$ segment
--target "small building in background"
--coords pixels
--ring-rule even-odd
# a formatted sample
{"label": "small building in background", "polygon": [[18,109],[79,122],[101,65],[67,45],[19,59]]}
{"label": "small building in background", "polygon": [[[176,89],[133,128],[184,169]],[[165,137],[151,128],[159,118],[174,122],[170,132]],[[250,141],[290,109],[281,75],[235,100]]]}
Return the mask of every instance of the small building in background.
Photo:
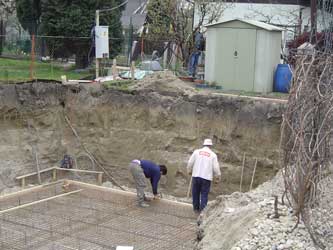
{"label": "small building in background", "polygon": [[280,61],[280,55],[283,29],[262,22],[249,20],[233,19],[234,20],[225,21],[206,26],[207,29],[206,40],[205,77],[205,81],[221,86],[225,90],[236,90],[256,92],[268,93],[273,91],[273,84],[274,72]]}

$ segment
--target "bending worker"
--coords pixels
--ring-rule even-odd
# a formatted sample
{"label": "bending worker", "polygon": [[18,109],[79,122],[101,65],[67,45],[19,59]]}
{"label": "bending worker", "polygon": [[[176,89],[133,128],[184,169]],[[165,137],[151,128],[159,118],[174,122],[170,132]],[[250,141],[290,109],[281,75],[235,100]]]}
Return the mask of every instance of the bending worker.
{"label": "bending worker", "polygon": [[220,181],[221,177],[221,174],[217,156],[211,149],[212,143],[212,139],[205,139],[203,144],[203,148],[195,150],[188,161],[187,170],[190,175],[192,175],[192,198],[193,208],[195,212],[199,213],[206,207],[208,200],[208,194],[210,190],[211,182],[214,176],[216,176],[216,182]]}
{"label": "bending worker", "polygon": [[146,187],[146,178],[150,179],[151,187],[152,185],[152,190],[154,195],[154,199],[159,199],[160,197],[158,190],[158,185],[161,175],[167,175],[167,169],[165,165],[158,165],[151,161],[147,160],[133,160],[129,166],[130,171],[134,179],[136,186],[138,201],[138,205],[141,207],[150,207],[146,202],[151,200],[145,196],[144,190]]}

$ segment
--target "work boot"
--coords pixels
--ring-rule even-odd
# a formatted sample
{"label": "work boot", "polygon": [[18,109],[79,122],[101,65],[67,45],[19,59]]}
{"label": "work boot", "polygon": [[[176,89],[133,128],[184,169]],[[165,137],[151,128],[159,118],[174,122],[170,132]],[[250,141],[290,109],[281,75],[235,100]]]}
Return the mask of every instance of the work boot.
{"label": "work boot", "polygon": [[144,201],[147,202],[151,202],[153,200],[151,198],[145,197],[144,196]]}
{"label": "work boot", "polygon": [[138,207],[146,208],[150,206],[150,205],[144,202],[140,202],[138,205],[140,206]]}

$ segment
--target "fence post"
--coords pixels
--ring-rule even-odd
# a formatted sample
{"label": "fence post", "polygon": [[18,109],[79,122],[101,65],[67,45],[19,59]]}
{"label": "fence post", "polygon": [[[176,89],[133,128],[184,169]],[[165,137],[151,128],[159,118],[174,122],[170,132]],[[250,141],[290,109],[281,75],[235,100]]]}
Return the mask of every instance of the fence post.
{"label": "fence post", "polygon": [[115,80],[116,79],[118,74],[117,67],[117,63],[116,59],[113,59],[112,72],[113,80]]}
{"label": "fence post", "polygon": [[34,76],[34,68],[35,52],[35,35],[33,34],[32,33],[31,49],[31,56],[30,71],[30,79],[33,80]]}
{"label": "fence post", "polygon": [[168,42],[165,42],[164,44],[164,48],[163,63],[163,68],[166,69],[167,67],[168,52]]}
{"label": "fence post", "polygon": [[135,80],[135,63],[136,62],[132,61],[131,66],[131,79],[134,80]]}

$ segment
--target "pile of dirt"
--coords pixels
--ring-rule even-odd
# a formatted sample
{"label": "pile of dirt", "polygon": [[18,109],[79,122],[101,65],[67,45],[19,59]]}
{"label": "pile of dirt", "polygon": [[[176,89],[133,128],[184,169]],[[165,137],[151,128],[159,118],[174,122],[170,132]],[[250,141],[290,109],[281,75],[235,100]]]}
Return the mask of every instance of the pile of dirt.
{"label": "pile of dirt", "polygon": [[157,72],[153,74],[149,75],[142,80],[137,82],[136,84],[130,87],[131,90],[146,91],[154,91],[163,94],[177,93],[179,95],[191,95],[199,93],[194,87],[193,83],[187,82],[181,80],[171,71],[164,71],[162,72]]}

